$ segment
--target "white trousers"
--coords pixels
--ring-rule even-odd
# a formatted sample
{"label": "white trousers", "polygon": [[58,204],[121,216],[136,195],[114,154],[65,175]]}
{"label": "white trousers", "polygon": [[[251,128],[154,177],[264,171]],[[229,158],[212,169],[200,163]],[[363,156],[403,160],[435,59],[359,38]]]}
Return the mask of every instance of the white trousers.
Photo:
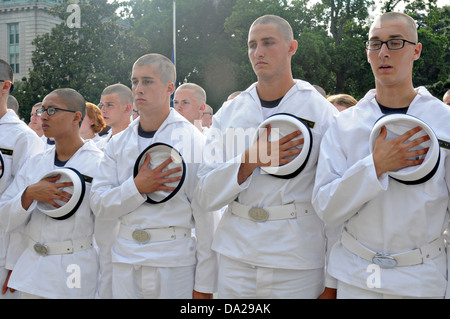
{"label": "white trousers", "polygon": [[380,293],[376,291],[376,288],[370,289],[364,289],[354,286],[345,283],[341,281],[337,281],[337,299],[443,299],[444,297],[429,298],[417,297],[404,296],[387,294]]}
{"label": "white trousers", "polygon": [[218,298],[225,299],[263,299],[267,298],[272,299],[317,299],[324,289],[324,269],[297,270],[270,268],[256,266],[245,263],[220,255],[219,262],[218,289]]}
{"label": "white trousers", "polygon": [[164,268],[117,263],[113,263],[112,287],[113,293],[113,298],[118,299],[192,299],[194,286],[195,266],[181,267],[168,267]]}

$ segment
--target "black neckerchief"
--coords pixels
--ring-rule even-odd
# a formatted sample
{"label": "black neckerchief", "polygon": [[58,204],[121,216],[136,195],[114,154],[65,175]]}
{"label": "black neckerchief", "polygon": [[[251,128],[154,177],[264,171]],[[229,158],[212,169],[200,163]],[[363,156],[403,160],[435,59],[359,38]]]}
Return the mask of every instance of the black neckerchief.
{"label": "black neckerchief", "polygon": [[274,108],[278,106],[281,101],[283,97],[280,98],[272,101],[268,101],[262,100],[260,97],[260,102],[262,106],[262,107],[269,108]]}
{"label": "black neckerchief", "polygon": [[377,102],[382,113],[385,114],[407,114],[407,113],[409,106],[400,108],[393,108],[385,106]]}
{"label": "black neckerchief", "polygon": [[65,165],[68,161],[69,160],[65,161],[60,161],[57,157],[56,150],[55,152],[54,165],[58,167],[64,167]]}
{"label": "black neckerchief", "polygon": [[140,123],[139,122],[138,129],[138,134],[140,137],[147,138],[153,138],[156,132],[157,131],[144,131],[142,128]]}

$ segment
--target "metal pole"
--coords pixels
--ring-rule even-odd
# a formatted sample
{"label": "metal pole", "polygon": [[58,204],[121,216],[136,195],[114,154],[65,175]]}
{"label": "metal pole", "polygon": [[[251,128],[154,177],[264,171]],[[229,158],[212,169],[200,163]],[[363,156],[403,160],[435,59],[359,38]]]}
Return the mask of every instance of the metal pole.
{"label": "metal pole", "polygon": [[173,0],[173,62],[176,67],[176,0]]}

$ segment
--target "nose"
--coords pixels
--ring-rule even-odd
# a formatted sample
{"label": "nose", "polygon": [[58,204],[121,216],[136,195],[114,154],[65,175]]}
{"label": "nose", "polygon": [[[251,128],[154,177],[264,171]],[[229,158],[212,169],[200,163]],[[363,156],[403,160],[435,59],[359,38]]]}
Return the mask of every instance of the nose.
{"label": "nose", "polygon": [[254,53],[255,57],[262,57],[264,56],[263,47],[259,45],[254,49]]}
{"label": "nose", "polygon": [[136,85],[135,83],[133,89],[133,90],[135,94],[142,94],[143,92],[142,87],[143,89],[143,84],[142,86],[141,81],[137,81]]}
{"label": "nose", "polygon": [[379,56],[382,57],[389,57],[390,55],[390,51],[387,46],[387,43],[382,43],[381,47],[379,51]]}
{"label": "nose", "polygon": [[47,111],[43,111],[45,112],[42,112],[41,117],[40,115],[41,120],[48,120],[49,115],[48,115]]}

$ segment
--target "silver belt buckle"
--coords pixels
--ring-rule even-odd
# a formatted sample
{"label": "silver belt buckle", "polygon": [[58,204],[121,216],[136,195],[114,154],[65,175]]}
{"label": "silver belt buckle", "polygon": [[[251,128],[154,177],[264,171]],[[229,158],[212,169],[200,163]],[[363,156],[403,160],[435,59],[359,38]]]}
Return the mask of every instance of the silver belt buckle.
{"label": "silver belt buckle", "polygon": [[397,264],[397,262],[393,256],[392,258],[392,256],[380,253],[378,253],[372,258],[373,263],[378,265],[382,268],[394,268]]}
{"label": "silver belt buckle", "polygon": [[248,214],[251,220],[257,222],[264,222],[268,220],[269,216],[269,212],[261,208],[254,207],[249,210]]}
{"label": "silver belt buckle", "polygon": [[136,242],[141,243],[148,243],[146,242],[150,241],[150,234],[145,230],[139,229],[133,230],[132,237]]}
{"label": "silver belt buckle", "polygon": [[47,256],[48,254],[48,246],[44,244],[39,243],[35,243],[33,247],[36,253],[42,256]]}

